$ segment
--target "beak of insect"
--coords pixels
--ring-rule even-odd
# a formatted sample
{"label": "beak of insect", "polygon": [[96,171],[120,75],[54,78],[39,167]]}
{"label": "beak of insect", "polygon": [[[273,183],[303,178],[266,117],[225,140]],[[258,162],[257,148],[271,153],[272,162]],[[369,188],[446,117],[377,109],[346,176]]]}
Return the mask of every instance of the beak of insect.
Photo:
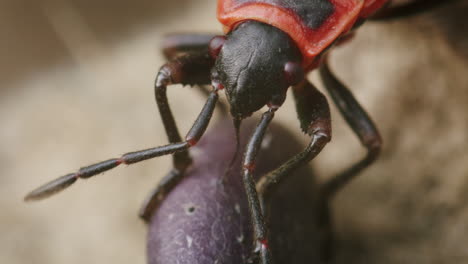
{"label": "beak of insect", "polygon": [[240,117],[233,117],[233,125],[236,131],[239,131],[241,126],[242,120],[242,118]]}

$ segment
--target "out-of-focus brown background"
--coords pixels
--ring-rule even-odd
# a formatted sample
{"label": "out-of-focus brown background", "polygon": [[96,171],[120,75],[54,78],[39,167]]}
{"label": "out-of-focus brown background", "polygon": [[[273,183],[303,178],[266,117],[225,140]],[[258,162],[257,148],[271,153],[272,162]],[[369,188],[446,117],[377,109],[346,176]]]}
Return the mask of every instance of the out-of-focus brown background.
{"label": "out-of-focus brown background", "polygon": [[[136,1],[37,1],[12,0],[0,2],[0,182],[0,263],[145,263],[145,226],[135,215],[146,194],[169,168],[171,159],[164,157],[125,168],[120,168],[86,181],[82,181],[63,193],[43,202],[28,204],[21,202],[25,193],[39,184],[93,162],[116,156],[125,152],[163,144],[166,140],[153,98],[152,84],[156,71],[163,61],[157,47],[164,33],[175,31],[218,32],[220,27],[215,18],[215,2],[210,0]],[[380,127],[385,143],[381,160],[340,193],[334,204],[338,242],[337,263],[467,263],[468,209],[468,71],[467,0],[418,17],[395,22],[366,24],[352,43],[335,51],[331,61],[337,73],[349,85]],[[315,163],[323,179],[365,154],[338,113],[334,110],[334,139]],[[188,88],[173,87],[170,91],[171,101],[182,131],[187,131],[203,103],[203,98]],[[276,119],[300,136],[290,97]],[[314,73],[311,78],[321,86]]]}

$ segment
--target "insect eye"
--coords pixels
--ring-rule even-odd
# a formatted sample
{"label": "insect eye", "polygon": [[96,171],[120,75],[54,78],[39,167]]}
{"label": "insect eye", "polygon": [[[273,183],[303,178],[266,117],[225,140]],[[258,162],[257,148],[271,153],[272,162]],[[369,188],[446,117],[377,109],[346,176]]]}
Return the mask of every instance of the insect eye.
{"label": "insect eye", "polygon": [[220,51],[226,40],[226,37],[224,36],[217,36],[212,39],[211,40],[209,44],[209,52],[212,58],[217,58],[218,55]]}
{"label": "insect eye", "polygon": [[302,67],[300,64],[293,62],[287,62],[284,67],[285,76],[287,81],[290,85],[295,85],[302,81],[304,77],[304,72]]}

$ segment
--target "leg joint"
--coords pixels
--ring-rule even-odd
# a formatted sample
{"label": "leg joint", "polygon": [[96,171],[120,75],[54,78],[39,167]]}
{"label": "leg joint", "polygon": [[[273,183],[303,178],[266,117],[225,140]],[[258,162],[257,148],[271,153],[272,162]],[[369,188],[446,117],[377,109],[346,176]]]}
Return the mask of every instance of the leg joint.
{"label": "leg joint", "polygon": [[157,75],[155,83],[155,89],[158,90],[170,84],[174,83],[174,79],[173,72],[174,72],[170,64],[164,64],[160,69]]}
{"label": "leg joint", "polygon": [[331,135],[329,131],[324,131],[320,130],[316,132],[315,131],[314,135],[317,139],[318,140],[324,144],[325,144],[331,141]]}
{"label": "leg joint", "polygon": [[320,118],[316,120],[309,126],[307,133],[308,131],[308,134],[312,136],[312,135],[320,139],[322,139],[322,138],[328,142],[331,140],[331,126],[330,119],[326,118]]}
{"label": "leg joint", "polygon": [[368,156],[373,157],[373,160],[375,160],[380,154],[382,147],[382,139],[377,135],[378,136],[374,137],[371,139],[364,141],[364,143],[368,151]]}

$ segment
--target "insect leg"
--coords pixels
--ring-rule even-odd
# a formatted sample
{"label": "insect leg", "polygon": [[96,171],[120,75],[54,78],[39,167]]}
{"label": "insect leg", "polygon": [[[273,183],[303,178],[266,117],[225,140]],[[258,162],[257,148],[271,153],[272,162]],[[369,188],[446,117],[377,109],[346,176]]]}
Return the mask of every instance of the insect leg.
{"label": "insect leg", "polygon": [[[192,33],[173,33],[165,36],[162,42],[162,50],[163,54],[168,61],[171,61],[184,54],[208,54],[209,50],[208,48],[209,46],[210,40],[216,36],[216,34],[212,34]],[[207,96],[211,91],[211,87],[206,86],[201,84],[195,86],[202,95]],[[221,101],[217,110],[224,114],[227,114],[227,106]]]}
{"label": "insect leg", "polygon": [[[304,80],[303,82],[293,87],[293,91],[296,104],[296,108],[302,131],[312,137],[306,149],[293,157],[276,169],[265,176],[261,178],[257,186],[262,200],[263,210],[267,214],[268,210],[265,206],[276,189],[281,181],[285,180],[294,170],[306,164],[316,157],[324,147],[331,140],[331,122],[329,106],[326,97],[321,93],[308,81]],[[328,241],[331,236],[331,226],[328,222],[324,224],[319,223],[321,234],[319,234],[324,245],[328,245]],[[326,250],[320,250],[325,252],[323,257],[326,261],[329,255],[328,248],[329,247],[325,246]],[[319,214],[323,213],[320,209]]]}
{"label": "insect leg", "polygon": [[[197,85],[196,87],[199,92],[205,97],[208,97],[212,89],[212,87],[207,85]],[[227,106],[225,101],[220,100],[218,103],[217,111],[223,115],[224,116],[226,116],[228,113],[228,106]]]}
{"label": "insect leg", "polygon": [[156,188],[152,190],[143,203],[140,209],[139,213],[139,217],[147,223],[150,221],[153,214],[158,207],[161,202],[171,189],[172,189],[181,181],[183,177],[183,173],[175,169],[171,169],[169,173],[165,175],[161,181],[158,184]]}
{"label": "insect leg", "polygon": [[256,188],[255,181],[253,177],[257,155],[261,145],[264,136],[269,124],[274,116],[275,109],[271,108],[270,110],[264,113],[249,141],[245,152],[242,171],[244,188],[246,192],[249,206],[249,210],[253,225],[256,248],[256,253],[260,253],[261,263],[266,264],[271,263],[271,256],[268,244],[267,230],[259,199]]}
{"label": "insect leg", "polygon": [[296,104],[296,108],[302,131],[312,137],[310,142],[304,151],[296,155],[292,158],[273,171],[262,177],[257,185],[262,197],[267,201],[272,193],[274,192],[275,186],[299,167],[306,164],[316,156],[331,139],[331,133],[330,112],[328,103],[326,97],[320,92],[308,81],[304,80],[303,82],[293,87],[293,91]]}
{"label": "insect leg", "polygon": [[[179,142],[181,139],[178,129],[168,103],[166,86],[170,84],[180,83],[184,84],[199,85],[210,83],[209,72],[213,64],[213,60],[209,56],[207,52],[204,53],[195,53],[179,56],[163,66],[161,68],[155,83],[155,95],[160,114],[170,142]],[[192,161],[187,150],[183,152],[177,153],[173,156],[174,168],[169,172],[149,195],[145,200],[139,212],[139,216],[146,222],[148,222],[152,214],[168,192],[182,180],[185,170]],[[208,97],[211,93],[206,89],[202,89]]]}
{"label": "insect leg", "polygon": [[[337,79],[330,70],[326,59],[320,69],[320,74],[325,86],[347,123],[358,137],[360,141],[367,149],[367,153],[365,157],[341,173],[332,178],[322,186],[318,200],[319,212],[319,223],[331,230],[331,224],[329,212],[330,202],[335,193],[348,183],[363,170],[375,161],[379,154],[381,149],[382,141],[379,133],[373,122],[365,111],[360,105],[346,86]],[[330,252],[332,237],[328,236],[328,241],[324,246],[324,252]]]}
{"label": "insect leg", "polygon": [[346,86],[339,81],[330,70],[327,61],[325,60],[320,69],[320,74],[324,84],[330,95],[348,124],[358,137],[360,141],[367,149],[367,155],[360,161],[353,166],[338,175],[325,184],[323,188],[323,194],[327,199],[331,198],[334,194],[351,180],[360,172],[374,162],[379,155],[382,143],[382,140],[378,131],[374,123],[365,111],[360,105]]}
{"label": "insect leg", "polygon": [[[186,169],[190,163],[189,163],[184,167],[178,168],[174,168],[159,182],[157,186],[148,196],[145,200],[142,207],[140,208],[139,215],[145,222],[149,222],[153,213],[164,198],[183,178]],[[189,132],[186,137],[186,141],[191,145],[195,145],[200,138],[202,134],[205,130],[209,120],[213,114],[214,104],[213,107],[208,109],[202,114],[198,117],[197,121]],[[216,103],[218,99],[217,90],[210,92],[208,101],[211,101],[213,96],[216,95]],[[176,164],[177,160],[173,163]]]}
{"label": "insect leg", "polygon": [[[156,101],[170,142],[176,142],[180,141],[180,136],[173,116],[168,104],[166,87],[170,84],[177,83],[184,83],[202,85],[210,82],[209,71],[213,65],[213,61],[206,51],[206,53],[194,53],[181,56],[162,66],[157,78],[156,79],[155,89]],[[149,195],[145,200],[142,207],[140,208],[139,215],[145,222],[149,221],[153,213],[163,199],[178,182],[183,179],[184,172],[191,162],[188,151],[177,153],[173,156],[174,168],[169,172]],[[208,96],[212,93],[206,89],[202,89],[203,93]]]}
{"label": "insect leg", "polygon": [[[209,73],[213,65],[214,61],[207,53],[201,53],[199,54],[190,54],[179,57],[161,67],[155,81],[155,99],[170,143],[180,142],[181,138],[174,118],[169,105],[167,97],[167,86],[173,84],[188,84],[192,85],[203,84],[208,84],[211,82]],[[184,171],[191,162],[191,159],[187,150],[175,154],[173,157],[174,168],[180,171]]]}
{"label": "insect leg", "polygon": [[97,175],[114,168],[121,164],[125,164],[129,165],[135,163],[164,155],[185,151],[196,143],[202,136],[208,125],[217,102],[218,98],[217,90],[214,90],[211,94],[194,124],[187,134],[184,141],[173,143],[167,145],[129,153],[124,154],[119,158],[111,159],[88,166],[80,168],[77,172],[65,175],[38,188],[29,193],[25,198],[25,200],[39,200],[50,196],[61,191],[74,183],[79,178],[85,179]]}
{"label": "insect leg", "polygon": [[369,20],[378,21],[385,21],[407,17],[408,17],[422,13],[443,5],[446,4],[457,1],[458,0],[415,0],[415,1],[400,5],[396,6],[390,6],[379,11],[375,14],[370,17]]}

